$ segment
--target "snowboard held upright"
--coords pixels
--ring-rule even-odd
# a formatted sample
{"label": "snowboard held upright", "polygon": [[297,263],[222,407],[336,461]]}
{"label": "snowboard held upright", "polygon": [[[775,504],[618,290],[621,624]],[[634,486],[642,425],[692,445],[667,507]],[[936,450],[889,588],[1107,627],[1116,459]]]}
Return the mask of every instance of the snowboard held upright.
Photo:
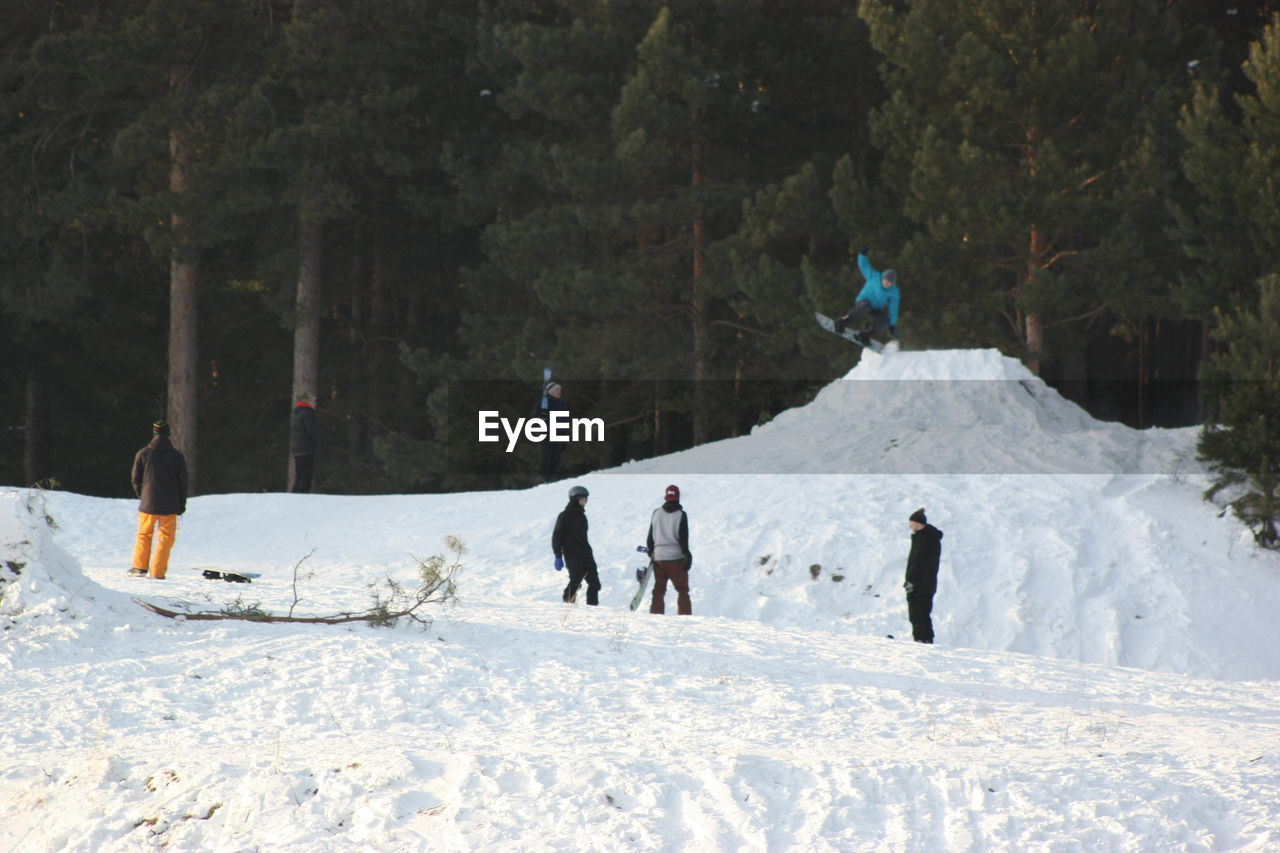
{"label": "snowboard held upright", "polygon": [[[636,576],[639,586],[629,605],[629,609],[633,611],[637,610],[644,598],[653,574],[653,561],[651,558],[648,563],[644,568],[636,570]],[[647,548],[643,546],[638,546],[636,550],[647,554]]]}

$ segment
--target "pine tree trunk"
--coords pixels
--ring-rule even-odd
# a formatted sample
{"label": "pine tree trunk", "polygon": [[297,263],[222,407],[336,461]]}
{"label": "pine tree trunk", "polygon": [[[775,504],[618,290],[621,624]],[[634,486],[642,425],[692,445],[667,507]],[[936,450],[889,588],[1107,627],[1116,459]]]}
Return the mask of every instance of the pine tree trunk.
{"label": "pine tree trunk", "polygon": [[[170,260],[170,322],[169,327],[167,417],[171,425],[173,443],[186,457],[189,494],[198,494],[198,460],[196,451],[198,435],[197,364],[198,359],[197,304],[198,268],[188,249],[190,221],[184,213],[171,212],[171,227],[175,241]],[[190,133],[182,128],[170,131],[170,165],[169,190],[179,196],[189,191],[194,154]],[[170,93],[177,93],[184,86],[175,73]]]}
{"label": "pine tree trunk", "polygon": [[48,477],[48,439],[49,417],[47,380],[35,369],[28,372],[26,385],[25,408],[24,481],[29,486],[33,486]]}
{"label": "pine tree trunk", "polygon": [[[1028,355],[1028,367],[1035,375],[1040,373],[1042,356],[1044,348],[1044,334],[1042,320],[1038,313],[1028,312],[1025,318],[1025,343]],[[1040,260],[1043,256],[1045,246],[1042,232],[1034,224],[1031,229],[1027,274],[1025,286],[1027,292],[1033,292],[1040,270]]]}
{"label": "pine tree trunk", "polygon": [[693,247],[692,298],[691,302],[692,314],[694,400],[693,443],[697,445],[707,442],[709,431],[704,388],[707,377],[707,352],[709,348],[708,303],[705,291],[707,228],[701,209],[701,201],[696,195],[704,180],[703,169],[703,147],[700,135],[700,127],[702,123],[702,111],[697,107],[693,117],[695,137],[692,147],[692,169],[691,184],[695,194],[696,211],[692,225]]}
{"label": "pine tree trunk", "polygon": [[[318,396],[323,268],[323,225],[304,203],[299,209],[299,265],[296,292],[293,377],[293,402],[304,398],[313,399]],[[293,484],[293,468],[291,456],[287,461],[287,481],[289,490]]]}

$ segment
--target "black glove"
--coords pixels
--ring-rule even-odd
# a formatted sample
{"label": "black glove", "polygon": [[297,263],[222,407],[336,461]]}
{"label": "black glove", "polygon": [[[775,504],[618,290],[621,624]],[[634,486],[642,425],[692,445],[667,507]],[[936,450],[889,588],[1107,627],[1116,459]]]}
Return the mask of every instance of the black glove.
{"label": "black glove", "polygon": [[870,250],[869,251],[869,246],[864,244],[859,249],[859,253],[863,255],[868,255]]}
{"label": "black glove", "polygon": [[690,571],[692,564],[692,557],[691,552],[686,554],[686,572]]}
{"label": "black glove", "polygon": [[910,582],[904,583],[904,588],[907,596],[911,596],[914,591],[914,585]]}
{"label": "black glove", "polygon": [[833,328],[837,334],[842,334],[845,330],[847,322],[847,318],[843,316],[835,319],[833,322]]}
{"label": "black glove", "polygon": [[896,325],[890,325],[889,329],[891,336],[896,339],[898,336],[896,329]]}

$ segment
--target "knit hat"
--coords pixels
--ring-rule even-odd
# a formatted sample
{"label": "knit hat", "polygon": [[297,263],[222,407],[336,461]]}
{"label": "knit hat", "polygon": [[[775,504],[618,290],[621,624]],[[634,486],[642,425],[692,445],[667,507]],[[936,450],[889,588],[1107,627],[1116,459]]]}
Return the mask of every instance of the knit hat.
{"label": "knit hat", "polygon": [[909,516],[909,521],[916,522],[922,524],[927,524],[926,514],[924,508],[919,508]]}
{"label": "knit hat", "polygon": [[886,269],[882,275],[882,283],[888,286],[892,286],[896,284],[897,278],[896,270],[892,269]]}
{"label": "knit hat", "polygon": [[550,394],[557,390],[562,390],[562,386],[559,382],[552,380],[547,383],[544,387],[544,394]]}
{"label": "knit hat", "polygon": [[668,502],[678,502],[680,499],[680,489],[675,485],[670,485],[665,489],[664,500]]}
{"label": "knit hat", "polygon": [[153,422],[152,429],[154,434],[168,436],[170,433],[170,426],[166,419],[161,418]]}

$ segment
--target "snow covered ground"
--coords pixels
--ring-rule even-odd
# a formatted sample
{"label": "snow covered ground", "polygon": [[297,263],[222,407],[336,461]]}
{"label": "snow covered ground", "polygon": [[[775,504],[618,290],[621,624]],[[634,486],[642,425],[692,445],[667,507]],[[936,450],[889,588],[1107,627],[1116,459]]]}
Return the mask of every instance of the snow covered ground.
{"label": "snow covered ground", "polygon": [[[1280,558],[1256,551],[1240,525],[1201,500],[1193,431],[1141,431],[1097,422],[994,351],[949,351],[870,357],[812,401],[746,436],[582,477],[604,589],[599,609],[558,603],[565,576],[551,569],[550,528],[572,481],[510,493],[363,497],[263,494],[195,497],[183,517],[168,581],[126,577],[137,502],[0,489],[0,850],[382,851],[451,850],[1280,850]],[[237,603],[317,615],[360,609],[386,576],[412,585],[418,558],[441,552],[450,533],[467,542],[457,606],[434,609],[431,629],[174,621],[143,611],[130,597],[211,610]],[[679,483],[692,523],[694,617],[654,616],[626,610],[648,517],[669,481]],[[920,505],[945,533],[934,648],[910,644],[901,580],[909,539],[906,516]],[[263,573],[251,586],[204,581],[194,566]]]}

